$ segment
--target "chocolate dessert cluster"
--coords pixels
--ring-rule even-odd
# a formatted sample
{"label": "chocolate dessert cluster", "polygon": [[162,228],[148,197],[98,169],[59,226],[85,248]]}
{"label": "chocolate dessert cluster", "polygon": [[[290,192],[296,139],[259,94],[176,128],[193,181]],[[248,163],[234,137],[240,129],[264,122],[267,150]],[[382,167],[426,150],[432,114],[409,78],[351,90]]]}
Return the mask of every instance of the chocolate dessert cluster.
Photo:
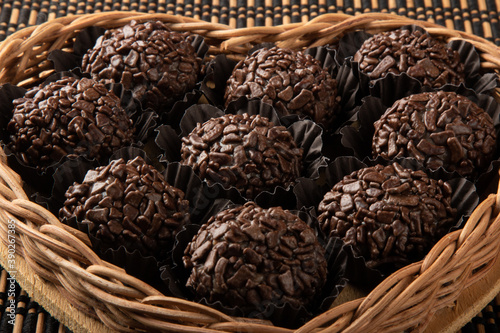
{"label": "chocolate dessert cluster", "polygon": [[385,77],[388,73],[397,74],[405,73],[419,80],[426,86],[437,88],[449,84],[458,85],[465,81],[464,66],[457,51],[448,48],[445,44],[434,38],[427,33],[419,30],[398,29],[393,31],[381,32],[366,40],[354,56],[354,61],[358,62],[360,70],[373,80]]}
{"label": "chocolate dessert cluster", "polygon": [[8,146],[25,164],[35,167],[42,172],[47,166],[59,162],[64,156],[71,156],[84,155],[90,158],[100,159],[109,157],[113,151],[132,142],[134,130],[132,121],[120,104],[120,98],[106,88],[104,84],[85,78],[78,79],[71,77],[63,77],[62,79],[29,90],[24,97],[13,101],[14,107],[12,118],[8,124],[7,129],[11,134]]}
{"label": "chocolate dessert cluster", "polygon": [[234,306],[258,308],[269,302],[277,304],[286,302],[295,306],[307,305],[321,289],[326,281],[327,267],[323,248],[318,242],[314,231],[296,215],[279,207],[264,209],[249,201],[243,206],[222,211],[207,221],[188,245],[183,258],[185,266],[192,270],[187,285],[193,288],[199,298],[205,298],[210,302],[221,301],[227,306]]}
{"label": "chocolate dessert cluster", "polygon": [[58,215],[63,218],[76,217],[78,222],[88,224],[90,233],[110,248],[117,248],[122,245],[131,252],[137,249],[145,256],[150,255],[157,256],[171,248],[175,236],[182,226],[189,222],[189,202],[184,198],[185,194],[180,190],[168,184],[161,173],[144,161],[140,156],[127,162],[122,159],[113,160],[110,164],[88,171],[82,183],[74,183],[65,194],[66,200]]}
{"label": "chocolate dessert cluster", "polygon": [[82,67],[83,71],[91,74],[94,79],[107,83],[111,82],[120,83],[127,89],[133,91],[133,96],[144,103],[146,107],[158,109],[171,105],[175,100],[180,98],[188,91],[194,88],[200,73],[202,60],[198,57],[194,48],[191,44],[191,34],[172,31],[166,24],[159,21],[142,23],[134,21],[121,28],[108,30],[97,41],[94,47],[83,56]]}
{"label": "chocolate dessert cluster", "polygon": [[329,237],[341,237],[347,245],[352,245],[355,254],[366,258],[367,266],[374,268],[387,264],[395,264],[398,268],[421,259],[440,238],[454,225],[456,210],[451,205],[452,190],[449,184],[440,180],[430,179],[424,171],[405,169],[396,162],[386,166],[378,165],[358,170],[345,177],[326,193],[318,208],[319,215],[318,220],[322,231]]}
{"label": "chocolate dessert cluster", "polygon": [[181,163],[191,166],[200,177],[212,183],[220,183],[226,187],[233,186],[248,198],[253,198],[263,190],[271,190],[278,186],[286,187],[294,182],[300,175],[302,168],[302,150],[298,148],[291,134],[282,126],[276,126],[264,116],[244,114],[238,115],[227,115],[209,120],[202,124],[198,123],[197,127],[188,135],[182,138]]}
{"label": "chocolate dessert cluster", "polygon": [[374,157],[381,156],[388,160],[397,157],[412,157],[423,163],[428,169],[436,169],[443,167],[449,171],[456,171],[463,176],[470,176],[487,167],[491,161],[496,148],[497,137],[492,118],[482,109],[465,97],[452,92],[437,91],[439,92],[415,94],[397,101],[375,124],[375,132],[372,145]]}
{"label": "chocolate dessert cluster", "polygon": [[328,128],[334,121],[338,111],[340,98],[337,94],[337,82],[331,76],[326,69],[322,68],[319,61],[301,52],[283,48],[273,47],[268,49],[264,48],[258,50],[238,63],[228,81],[225,96],[226,105],[242,96],[250,98],[259,98],[264,102],[270,104],[283,115],[298,114],[303,117],[308,116],[316,122]]}

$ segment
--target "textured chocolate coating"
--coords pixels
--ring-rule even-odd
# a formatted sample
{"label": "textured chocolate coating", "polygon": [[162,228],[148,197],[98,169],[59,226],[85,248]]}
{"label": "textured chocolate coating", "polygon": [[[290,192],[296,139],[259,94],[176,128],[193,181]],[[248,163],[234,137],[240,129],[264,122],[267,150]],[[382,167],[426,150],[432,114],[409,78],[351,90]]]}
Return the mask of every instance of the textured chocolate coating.
{"label": "textured chocolate coating", "polygon": [[132,20],[130,24],[118,29],[108,30],[97,40],[96,45],[85,54],[82,61],[82,67],[83,71],[91,74],[94,79],[103,81],[120,83],[127,89],[132,90],[133,96],[144,103],[146,107],[151,107],[156,110],[161,107],[168,106],[181,97],[195,86],[200,72],[202,59],[197,56],[194,48],[191,44],[189,33],[182,33],[171,31],[169,27],[160,21],[154,22],[138,23]]}
{"label": "textured chocolate coating", "polygon": [[49,165],[59,161],[66,155],[72,156],[83,155],[93,158],[101,159],[109,157],[113,151],[132,142],[134,130],[132,121],[120,104],[120,99],[102,84],[86,78],[78,79],[71,77],[64,77],[41,87],[35,88],[27,92],[24,97],[13,101],[14,109],[12,118],[8,124],[7,129],[11,133],[8,147],[21,158],[23,162],[40,170],[44,170]]}
{"label": "textured chocolate coating", "polygon": [[440,180],[431,180],[423,170],[414,171],[401,167],[397,162],[385,167],[379,165],[358,170],[345,177],[326,194],[318,207],[320,228],[328,237],[341,237],[347,245],[352,245],[355,255],[366,257],[367,267],[376,267],[387,264],[394,264],[399,267],[422,258],[441,237],[454,225],[456,210],[451,205],[452,190],[449,184]]}
{"label": "textured chocolate coating", "polygon": [[277,186],[288,187],[300,176],[302,168],[302,149],[298,148],[291,134],[282,126],[276,126],[265,117],[258,115],[250,116],[246,113],[241,115],[227,115],[209,120],[203,124],[198,123],[196,128],[187,136],[182,138],[181,163],[192,167],[201,178],[213,183],[220,183],[226,187],[233,186],[248,198],[253,198],[263,190],[272,190]]}
{"label": "textured chocolate coating", "polygon": [[395,102],[374,125],[375,131],[372,143],[373,155],[389,159],[396,157],[413,157],[431,169],[436,169],[442,166],[449,171],[456,171],[463,176],[474,175],[488,166],[496,149],[496,134],[492,119],[485,111],[468,99],[455,93],[439,91],[431,93],[424,93],[410,96]]}
{"label": "textured chocolate coating", "polygon": [[88,171],[82,184],[74,183],[65,194],[66,200],[59,214],[61,218],[70,218],[74,215],[78,222],[89,224],[90,233],[103,242],[107,247],[115,249],[122,245],[129,251],[139,250],[143,256],[151,255],[156,256],[160,253],[167,251],[171,245],[178,230],[189,221],[189,202],[185,199],[182,191],[168,184],[160,173],[141,158],[138,157],[125,163],[123,159],[115,160],[108,165]]}
{"label": "textured chocolate coating", "polygon": [[328,128],[335,119],[340,99],[337,95],[337,81],[331,77],[327,70],[322,68],[320,62],[312,57],[301,52],[275,47],[269,49],[264,48],[256,51],[245,59],[238,63],[228,81],[225,96],[226,105],[242,96],[249,98],[260,98],[263,102],[273,105],[282,115],[295,114],[309,117],[316,122]]}
{"label": "textured chocolate coating", "polygon": [[199,298],[205,298],[210,302],[220,301],[227,307],[235,306],[257,308],[266,302],[279,303],[287,302],[295,306],[306,305],[322,287],[326,281],[327,265],[324,255],[324,250],[318,242],[314,231],[298,217],[290,212],[279,207],[264,209],[249,201],[243,206],[222,211],[202,226],[198,233],[187,246],[183,260],[186,267],[192,269],[187,285],[193,288]]}
{"label": "textured chocolate coating", "polygon": [[438,88],[448,83],[458,85],[465,81],[464,66],[460,61],[458,52],[449,48],[442,42],[419,30],[411,31],[407,29],[400,29],[392,31],[379,33],[366,40],[354,56],[354,61],[358,62],[361,70],[373,80],[384,77],[389,73],[397,74],[404,73],[421,81],[423,85]]}

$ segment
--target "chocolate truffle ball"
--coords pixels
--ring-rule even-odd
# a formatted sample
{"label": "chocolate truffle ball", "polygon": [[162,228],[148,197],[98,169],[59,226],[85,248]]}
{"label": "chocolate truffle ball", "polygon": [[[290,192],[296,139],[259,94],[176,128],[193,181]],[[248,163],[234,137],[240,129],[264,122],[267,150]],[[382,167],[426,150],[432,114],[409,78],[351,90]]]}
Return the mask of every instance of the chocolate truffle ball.
{"label": "chocolate truffle ball", "polygon": [[59,212],[60,218],[70,218],[74,215],[78,222],[88,224],[90,233],[102,242],[103,249],[111,248],[115,249],[123,245],[129,251],[139,250],[144,257],[150,255],[157,256],[165,252],[172,246],[174,237],[180,228],[189,221],[189,203],[182,191],[168,184],[161,173],[144,161],[140,156],[127,162],[122,159],[114,160],[108,165],[88,171],[82,183],[74,183],[65,193],[66,200],[63,207]]}
{"label": "chocolate truffle ball", "polygon": [[225,187],[233,186],[248,198],[253,198],[259,193],[265,190],[272,190],[277,186],[288,187],[300,176],[302,168],[302,149],[298,148],[291,134],[282,126],[276,126],[265,117],[258,115],[250,115],[246,114],[234,115],[230,114],[220,117],[211,119],[202,124],[198,123],[189,135],[182,138],[181,163],[192,167],[199,176],[211,183],[220,183]]}
{"label": "chocolate truffle ball", "polygon": [[191,36],[187,33],[172,32],[169,27],[160,21],[141,23],[132,20],[129,25],[116,29],[108,30],[97,41],[94,47],[83,56],[82,67],[83,71],[91,74],[94,79],[109,82],[121,83],[126,89],[132,90],[134,97],[143,102],[146,107],[151,107],[156,110],[172,104],[195,86],[200,72],[202,59],[198,57],[194,48],[191,44]]}
{"label": "chocolate truffle ball", "polygon": [[134,130],[132,121],[120,104],[120,99],[102,84],[86,78],[77,79],[72,77],[63,77],[61,79],[33,89],[27,92],[24,97],[13,101],[14,107],[13,115],[7,127],[11,134],[8,147],[21,158],[24,163],[43,171],[46,167],[59,161],[65,156],[85,155],[90,158],[100,159],[109,157],[113,151],[123,146],[132,143]]}
{"label": "chocolate truffle ball", "polygon": [[243,206],[222,211],[203,225],[191,242],[187,246],[183,260],[186,267],[192,270],[186,286],[192,287],[199,298],[205,298],[210,302],[220,301],[227,307],[238,306],[244,308],[256,309],[267,302],[278,303],[286,302],[295,306],[306,305],[320,291],[326,280],[327,264],[324,255],[324,250],[318,242],[314,231],[296,215],[279,207],[264,209],[249,201]]}
{"label": "chocolate truffle ball", "polygon": [[347,245],[352,245],[355,254],[366,259],[367,266],[375,268],[387,264],[400,267],[423,258],[435,243],[454,225],[456,210],[451,205],[452,189],[449,184],[440,180],[430,179],[424,171],[405,169],[396,162],[386,166],[378,165],[358,170],[345,177],[326,193],[318,208],[319,215],[318,220],[322,231],[329,237],[341,237]]}
{"label": "chocolate truffle ball", "polygon": [[397,74],[404,73],[419,80],[423,85],[436,88],[448,84],[458,85],[465,81],[464,66],[460,61],[458,52],[449,48],[442,42],[434,38],[427,33],[419,30],[398,29],[393,31],[379,33],[366,40],[354,56],[354,61],[358,62],[360,70],[372,80],[384,77],[389,73]]}
{"label": "chocolate truffle ball", "polygon": [[249,98],[259,98],[265,103],[273,105],[275,109],[283,115],[298,114],[303,117],[308,116],[314,121],[328,128],[334,122],[338,109],[340,98],[337,94],[337,81],[322,67],[320,62],[312,57],[301,52],[275,47],[268,49],[264,48],[256,51],[236,65],[228,82],[225,94],[226,107],[232,101],[236,100],[242,96]]}
{"label": "chocolate truffle ball", "polygon": [[397,157],[413,157],[432,170],[442,167],[449,171],[456,171],[463,176],[472,176],[488,166],[496,149],[496,132],[491,117],[482,109],[468,99],[455,93],[439,91],[414,95],[404,98],[395,102],[374,125],[375,131],[372,143],[372,149],[374,157],[381,156],[386,159],[391,159]]}

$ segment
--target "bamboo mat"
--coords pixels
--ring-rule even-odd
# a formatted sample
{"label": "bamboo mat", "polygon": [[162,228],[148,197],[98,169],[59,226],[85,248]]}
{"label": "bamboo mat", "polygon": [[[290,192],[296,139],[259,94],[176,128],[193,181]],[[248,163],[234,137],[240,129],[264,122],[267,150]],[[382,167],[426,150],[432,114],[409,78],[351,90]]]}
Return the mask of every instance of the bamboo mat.
{"label": "bamboo mat", "polygon": [[47,313],[44,309],[31,299],[8,274],[4,269],[0,267],[0,312],[1,316],[0,323],[0,333],[14,332],[19,333],[69,333],[70,331]]}
{"label": "bamboo mat", "polygon": [[192,17],[215,23],[223,23],[235,28],[254,26],[267,26],[306,21],[324,13],[344,13],[353,15],[358,13],[373,12],[394,13],[416,19],[434,22],[452,29],[470,32],[484,37],[500,46],[500,0],[314,0],[212,0],[88,0],[84,1],[70,0],[0,0],[0,41],[18,29],[42,23],[48,20],[61,16],[116,10],[166,13]]}
{"label": "bamboo mat", "polygon": [[[353,15],[360,13],[373,12],[393,13],[415,19],[429,21],[457,30],[466,31],[485,38],[500,46],[500,0],[318,0],[314,1],[300,0],[175,0],[88,0],[84,1],[72,0],[0,0],[0,41],[17,30],[33,25],[37,25],[60,16],[116,10],[165,13],[192,17],[215,23],[221,23],[236,28],[255,26],[268,26],[307,21],[319,15],[327,13],[343,13]],[[60,324],[36,303],[30,300],[26,294],[16,283],[13,297],[10,281],[6,272],[0,266],[0,332],[18,332],[27,333],[56,332],[61,333],[70,331]],[[490,304],[469,323],[462,328],[461,333],[500,333],[500,294]],[[16,316],[15,325],[9,324],[9,305],[14,302]]]}

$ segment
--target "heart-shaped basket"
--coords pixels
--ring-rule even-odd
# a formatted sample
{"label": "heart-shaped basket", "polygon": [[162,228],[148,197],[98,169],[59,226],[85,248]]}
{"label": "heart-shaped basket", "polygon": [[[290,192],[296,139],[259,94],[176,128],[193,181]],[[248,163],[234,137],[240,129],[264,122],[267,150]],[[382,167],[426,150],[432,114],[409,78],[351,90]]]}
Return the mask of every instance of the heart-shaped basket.
{"label": "heart-shaped basket", "polygon": [[[267,322],[228,316],[203,305],[163,295],[150,286],[128,275],[121,269],[101,260],[91,249],[87,236],[64,225],[47,210],[29,200],[23,188],[23,180],[8,167],[6,155],[2,151],[0,165],[0,255],[0,262],[29,294],[59,320],[76,332],[124,331],[221,332],[291,332],[292,330],[273,326]],[[433,326],[432,331],[458,328],[466,322],[500,291],[500,267],[496,260],[500,250],[500,220],[498,216],[500,205],[500,195],[489,195],[475,210],[463,229],[452,232],[439,241],[422,261],[410,265],[389,276],[368,295],[336,306],[309,321],[295,332],[381,332],[424,331],[432,321],[437,311],[443,318],[438,326]],[[144,14],[129,12],[107,12],[58,18],[44,24],[23,29],[13,34],[0,44],[0,84],[9,83],[25,86],[42,80],[54,72],[46,56],[54,49],[72,50],[75,35],[83,28],[93,26],[108,28],[122,26],[133,19],[138,21],[159,20],[168,23],[173,30],[188,31],[204,36],[210,47],[208,55],[226,54],[236,58],[242,58],[254,45],[265,42],[274,42],[280,46],[297,49],[328,44],[349,31],[362,30],[373,33],[397,28],[404,25],[413,24],[424,27],[429,33],[447,40],[462,39],[472,43],[481,55],[481,67],[500,72],[500,48],[479,37],[426,22],[413,20],[400,16],[374,13],[355,16],[339,14],[324,14],[308,22],[269,27],[254,27],[238,29],[185,17],[162,14]],[[16,229],[15,239],[8,231],[10,227]],[[498,88],[493,97],[500,101],[500,92]]]}

